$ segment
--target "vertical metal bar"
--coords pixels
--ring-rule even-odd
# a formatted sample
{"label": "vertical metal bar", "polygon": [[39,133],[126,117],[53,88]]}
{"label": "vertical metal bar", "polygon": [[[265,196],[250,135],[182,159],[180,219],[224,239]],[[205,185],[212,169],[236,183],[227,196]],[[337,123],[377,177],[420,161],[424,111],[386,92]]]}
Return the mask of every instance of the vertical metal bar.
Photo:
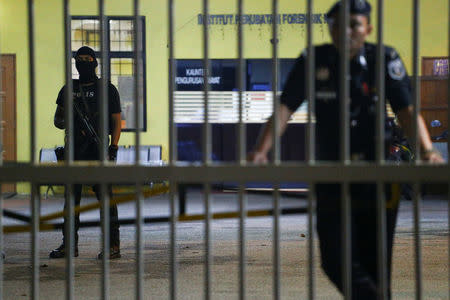
{"label": "vertical metal bar", "polygon": [[[134,25],[133,29],[134,37],[134,87],[135,103],[134,101],[135,109],[135,126],[136,130],[135,135],[135,164],[138,165],[140,161],[140,134],[142,119],[142,111],[141,107],[142,91],[140,88],[141,76],[141,72],[139,66],[141,66],[142,57],[142,25],[139,14],[140,9],[139,0],[134,0]],[[136,300],[144,299],[143,279],[144,269],[143,244],[143,215],[142,211],[143,207],[142,184],[138,183],[136,185],[136,227],[137,225],[136,235]]]}
{"label": "vertical metal bar", "polygon": [[244,87],[244,78],[245,74],[243,52],[243,28],[241,22],[241,17],[243,14],[243,0],[238,0],[238,10],[239,22],[237,23],[238,55],[238,67],[237,72],[239,99],[239,115],[238,146],[237,153],[238,161],[241,166],[246,164],[246,129],[245,122],[243,119],[243,117],[245,106],[243,95]]}
{"label": "vertical metal bar", "polygon": [[[273,106],[273,124],[274,124],[272,133],[273,137],[273,149],[272,153],[273,155],[272,160],[274,166],[280,164],[280,139],[279,135],[280,131],[279,120],[278,83],[278,0],[272,0],[272,82]],[[280,299],[280,264],[279,241],[279,187],[277,183],[274,187],[273,203],[274,209],[274,223],[273,228],[274,232],[273,251],[273,298],[277,300]]]}
{"label": "vertical metal bar", "polygon": [[278,108],[279,110],[278,93],[278,21],[279,23],[278,14],[278,0],[272,0],[272,61],[272,86],[271,86],[273,97],[273,124],[274,124],[272,133],[273,137],[272,160],[274,165],[280,164],[280,139],[279,135],[280,129],[278,125],[279,119],[279,115]]}
{"label": "vertical metal bar", "polygon": [[66,300],[74,300],[74,267],[73,263],[74,247],[74,199],[73,195],[74,189],[74,185],[70,184],[71,185],[66,185],[66,197],[67,205],[65,210],[66,218],[68,221],[65,227],[65,242],[65,252],[67,253],[66,257]]}
{"label": "vertical metal bar", "polygon": [[69,0],[64,0],[64,29],[65,51],[64,61],[65,71],[66,90],[64,106],[65,118],[64,116],[66,132],[65,151],[65,161],[68,165],[72,164],[74,155],[73,156],[74,150],[74,142],[73,137],[74,135],[73,130],[74,126],[73,119],[73,101],[72,94],[73,90],[72,79],[72,66],[71,35],[71,18],[70,13]]}
{"label": "vertical metal bar", "polygon": [[[420,27],[420,5],[419,0],[414,0],[413,3],[413,74],[412,78],[413,84],[414,109],[413,134],[413,146],[416,162],[420,160],[420,153],[419,130],[418,119],[420,112],[420,89],[419,66],[419,58],[420,50],[419,41]],[[416,299],[418,300],[422,299],[422,280],[421,251],[420,228],[420,185],[418,182],[414,182],[414,197],[413,201],[414,219],[415,253],[416,289]]]}
{"label": "vertical metal bar", "polygon": [[174,17],[175,9],[174,0],[168,0],[168,23],[169,57],[169,162],[172,166],[177,160],[177,134],[174,117],[174,102],[175,80],[175,70],[176,72],[174,53],[175,42],[174,37],[175,21]]}
{"label": "vertical metal bar", "polygon": [[32,241],[32,280],[31,291],[32,299],[39,299],[39,255],[38,257],[39,249],[39,214],[40,210],[39,199],[39,185],[35,183],[32,183],[31,200],[32,231],[31,237]]}
{"label": "vertical metal bar", "polygon": [[108,300],[110,297],[109,290],[110,286],[109,277],[109,273],[110,241],[110,229],[109,224],[110,220],[109,209],[110,208],[109,204],[110,200],[107,191],[107,185],[103,183],[100,186],[100,193],[102,214],[102,247],[103,251],[102,264],[102,286],[101,284],[102,291],[101,296],[103,300]]}
{"label": "vertical metal bar", "polygon": [[[203,148],[203,165],[208,165],[211,161],[211,127],[209,121],[209,77],[211,73],[209,54],[209,32],[208,34],[209,26],[209,0],[203,0],[203,13],[205,20],[203,23],[203,55],[204,53],[203,62],[204,67],[203,78],[204,82],[203,86],[204,90],[204,116],[202,148]],[[210,225],[211,221],[210,208],[210,195],[211,185],[208,183],[204,185],[204,194],[205,216],[205,278],[204,299],[210,299],[211,293],[211,269],[210,265],[211,257]]]}
{"label": "vertical metal bar", "polygon": [[204,285],[205,283],[204,292],[204,299],[207,300],[211,299],[211,279],[212,275],[211,268],[211,212],[210,201],[211,183],[204,183],[204,196],[205,218],[205,272]]}
{"label": "vertical metal bar", "polygon": [[340,99],[341,103],[340,108],[340,137],[341,141],[340,146],[340,159],[343,164],[348,164],[349,160],[349,88],[349,81],[350,77],[349,70],[349,54],[348,37],[346,33],[349,20],[349,1],[341,0],[341,7],[339,17],[340,30],[339,34],[340,40],[339,47],[340,63],[339,61],[340,71]]}
{"label": "vertical metal bar", "polygon": [[[279,113],[278,90],[278,13],[278,0],[272,0],[272,79],[273,111],[273,124],[274,124],[272,133],[273,137],[273,156],[272,161],[274,166],[280,164],[280,138]],[[276,300],[280,299],[280,273],[279,232],[279,215],[280,217],[279,208],[279,187],[277,183],[274,187],[273,203],[274,209],[274,217],[273,215],[274,222],[273,229],[274,233],[273,250],[273,298]]]}
{"label": "vertical metal bar", "polygon": [[[243,117],[245,107],[244,98],[244,77],[245,71],[243,53],[244,44],[243,39],[243,28],[241,20],[243,13],[243,0],[237,0],[239,21],[237,24],[238,60],[238,66],[237,73],[239,97],[239,116],[238,147],[237,151],[238,163],[241,167],[246,164],[246,126]],[[238,197],[240,214],[239,221],[239,300],[244,300],[246,297],[246,257],[245,259],[246,251],[246,242],[245,227],[247,211],[247,200],[245,194],[245,185],[240,183]]]}
{"label": "vertical metal bar", "polygon": [[[109,48],[107,36],[107,20],[105,14],[105,9],[104,0],[98,0],[98,9],[100,24],[100,37],[101,41],[100,46],[101,58],[101,77],[99,109],[100,115],[99,138],[100,136],[99,155],[102,166],[106,163],[107,159],[106,149],[108,145],[108,125],[107,121],[108,111],[108,91],[109,73],[108,50]],[[100,186],[100,199],[102,207],[102,247],[103,252],[102,263],[102,299],[106,300],[110,298],[109,291],[109,266],[110,244],[110,217],[109,213],[110,209],[110,201],[106,186],[103,182]]]}
{"label": "vertical metal bar", "polygon": [[384,28],[383,24],[384,12],[384,0],[378,0],[377,7],[378,12],[377,19],[377,31],[376,74],[377,101],[376,112],[376,134],[377,132],[376,141],[376,159],[378,164],[383,164],[385,160],[385,145],[384,141],[385,137],[385,71],[385,51],[383,43],[384,39]]}
{"label": "vertical metal bar", "polygon": [[[72,95],[73,91],[72,80],[72,69],[71,32],[71,18],[70,13],[69,0],[64,0],[63,12],[64,16],[64,28],[65,62],[64,60],[65,70],[66,90],[64,106],[66,135],[65,152],[65,161],[67,165],[72,166],[74,154],[74,137],[73,106],[73,100]],[[67,204],[65,213],[68,221],[66,225],[65,241],[66,263],[66,299],[70,300],[74,299],[74,267],[73,263],[74,247],[74,199],[73,195],[74,187],[72,184],[66,186],[66,198]]]}
{"label": "vertical metal bar", "polygon": [[315,56],[313,42],[313,24],[312,20],[313,16],[313,0],[307,0],[307,46],[306,77],[307,86],[306,93],[306,97],[308,100],[308,116],[307,141],[307,146],[306,150],[308,163],[313,165],[315,161],[315,127],[313,122],[313,118],[315,114],[315,78],[314,74],[315,68]]}
{"label": "vertical metal bar", "polygon": [[239,264],[239,300],[244,300],[246,297],[245,289],[246,291],[246,257],[245,259],[246,251],[246,241],[245,228],[247,212],[247,199],[245,195],[245,185],[240,183],[239,188],[239,193],[238,197],[239,201],[239,209],[240,213],[239,222],[239,259],[240,257]]}
{"label": "vertical metal bar", "polygon": [[[174,17],[175,9],[174,0],[168,0],[168,31],[169,53],[169,99],[169,166],[173,166],[177,160],[177,135],[174,117],[174,111],[175,69],[174,49],[175,43],[174,35],[175,21]],[[176,225],[177,221],[176,200],[176,183],[172,181],[169,187],[170,209],[170,278],[169,291],[171,300],[177,300],[177,271],[176,248]]]}
{"label": "vertical metal bar", "polygon": [[35,153],[36,145],[36,120],[35,81],[35,58],[34,35],[34,5],[33,0],[28,0],[28,35],[29,57],[29,69],[30,109],[30,162],[35,165],[36,161],[36,157]]}
{"label": "vertical metal bar", "polygon": [[140,68],[142,59],[142,26],[139,16],[139,0],[134,0],[134,25],[133,30],[135,43],[134,46],[134,93],[135,97],[134,101],[135,109],[135,126],[136,130],[135,135],[135,154],[136,164],[139,164],[140,158],[140,130],[142,115],[142,110],[140,105],[142,96],[141,94],[142,92],[140,88],[141,72]]}
{"label": "vertical metal bar", "polygon": [[[237,151],[238,163],[241,167],[246,164],[246,127],[243,117],[245,106],[243,95],[244,93],[244,79],[245,73],[243,53],[244,42],[243,41],[243,29],[241,19],[244,10],[243,7],[243,0],[238,0],[237,2],[239,21],[237,24],[238,60],[238,66],[237,73],[239,97],[239,114],[238,147]],[[246,252],[246,243],[245,228],[247,209],[247,200],[245,196],[245,185],[241,183],[239,186],[239,192],[238,196],[240,216],[239,219],[239,300],[244,300],[246,297],[245,288],[246,290],[246,260],[245,256]]]}
{"label": "vertical metal bar", "polygon": [[[28,24],[28,36],[29,58],[29,64],[30,114],[30,162],[32,165],[36,165],[36,157],[35,153],[36,145],[36,123],[35,78],[35,58],[34,35],[34,5],[33,0],[27,0]],[[32,276],[31,293],[32,299],[39,299],[39,258],[38,254],[39,250],[39,210],[38,185],[32,181],[31,202],[32,230],[31,234],[32,246]]]}
{"label": "vertical metal bar", "polygon": [[341,184],[341,192],[342,230],[342,253],[343,271],[342,269],[343,277],[343,283],[344,299],[352,299],[351,290],[352,283],[351,280],[352,273],[351,266],[352,253],[351,244],[351,214],[350,187],[349,183],[346,181]]}
{"label": "vertical metal bar", "polygon": [[[376,78],[377,96],[378,100],[376,110],[376,161],[378,165],[383,165],[385,162],[385,79],[385,51],[383,43],[384,39],[384,28],[383,24],[384,12],[384,0],[378,0],[377,5],[377,41]],[[388,288],[387,277],[387,251],[386,216],[385,212],[386,206],[385,191],[383,182],[379,181],[377,184],[377,207],[376,211],[377,219],[377,242],[378,250],[377,248],[378,293],[381,299],[387,299],[388,295],[387,286]]]}
{"label": "vertical metal bar", "polygon": [[420,144],[419,140],[418,117],[420,113],[420,86],[419,63],[420,47],[419,43],[420,25],[420,7],[419,0],[413,0],[413,60],[413,71],[412,78],[413,94],[414,108],[413,137],[413,143],[414,157],[416,158],[416,162],[420,160]]}
{"label": "vertical metal bar", "polygon": [[339,54],[340,60],[340,82],[339,97],[341,102],[340,109],[340,141],[341,139],[340,148],[340,155],[341,163],[345,165],[349,163],[349,148],[350,143],[349,124],[349,106],[350,108],[349,87],[350,72],[349,65],[349,54],[348,37],[346,32],[349,24],[349,1],[341,0],[341,6],[339,18],[340,30],[339,36],[340,36]]}
{"label": "vertical metal bar", "polygon": [[170,269],[170,300],[177,300],[177,273],[176,242],[176,225],[178,217],[176,206],[176,183],[171,182],[169,187],[170,209]]}
{"label": "vertical metal bar", "polygon": [[307,244],[308,252],[308,299],[311,300],[315,298],[315,291],[314,262],[314,236],[315,216],[316,208],[315,210],[316,197],[315,182],[309,182],[308,203],[308,240]]}
{"label": "vertical metal bar", "polygon": [[378,282],[377,289],[381,299],[388,299],[388,284],[387,280],[388,276],[387,267],[387,244],[386,221],[386,215],[385,188],[383,182],[379,181],[377,184],[377,204],[376,208],[377,220],[377,253],[377,260]]}
{"label": "vertical metal bar", "polygon": [[[308,120],[306,148],[307,160],[308,165],[312,165],[315,164],[315,125],[313,122],[313,118],[315,114],[315,78],[314,74],[315,68],[315,56],[313,42],[313,23],[312,19],[313,15],[313,0],[307,0],[307,43],[306,80],[307,84],[306,97],[308,100]],[[315,182],[309,182],[308,205],[308,239],[307,243],[308,253],[308,299],[314,299],[315,282],[314,277],[314,241],[315,205]]]}
{"label": "vertical metal bar", "polygon": [[209,0],[203,0],[203,13],[204,17],[203,28],[203,66],[204,68],[203,73],[204,103],[204,112],[203,135],[203,162],[206,166],[210,163],[211,157],[211,148],[212,148],[210,139],[211,133],[211,128],[209,122],[209,89],[210,91],[209,82],[210,72],[209,47],[209,32],[208,34],[209,26]]}
{"label": "vertical metal bar", "polygon": [[280,200],[279,185],[275,183],[274,187],[273,202],[273,212],[274,210],[273,219],[273,278],[273,299],[277,300],[281,299],[280,288],[280,268],[281,270],[280,263],[280,226],[279,222],[280,216]]}
{"label": "vertical metal bar", "polygon": [[107,19],[105,15],[105,9],[104,0],[98,0],[99,22],[100,20],[100,36],[101,44],[100,42],[101,64],[101,79],[102,77],[100,88],[100,100],[98,104],[99,106],[100,117],[99,132],[100,143],[99,148],[99,156],[102,164],[105,164],[107,160],[107,154],[106,150],[108,146],[108,110],[108,95],[109,69],[108,54],[109,50],[107,30]]}
{"label": "vertical metal bar", "polygon": [[144,224],[143,223],[143,207],[142,186],[139,182],[136,186],[136,224],[137,228],[136,233],[136,290],[136,300],[144,299],[143,279],[144,271],[144,263],[143,250],[144,246],[143,229]]}
{"label": "vertical metal bar", "polygon": [[421,195],[421,190],[420,183],[414,181],[413,186],[414,193],[413,200],[414,224],[414,236],[415,270],[415,282],[416,280],[415,299],[418,300],[422,300],[422,270],[421,249],[420,226],[420,218],[421,198],[420,193]]}
{"label": "vertical metal bar", "polygon": [[[349,92],[349,80],[350,76],[349,61],[349,49],[347,32],[349,23],[349,1],[341,0],[341,6],[339,18],[340,30],[339,34],[340,38],[339,52],[340,56],[340,89],[339,98],[341,102],[340,109],[340,157],[342,165],[349,165],[350,141],[349,126],[349,109],[350,105]],[[341,184],[342,228],[342,235],[343,287],[344,295],[346,299],[351,299],[351,212],[351,205],[349,191],[349,183],[345,181]]]}

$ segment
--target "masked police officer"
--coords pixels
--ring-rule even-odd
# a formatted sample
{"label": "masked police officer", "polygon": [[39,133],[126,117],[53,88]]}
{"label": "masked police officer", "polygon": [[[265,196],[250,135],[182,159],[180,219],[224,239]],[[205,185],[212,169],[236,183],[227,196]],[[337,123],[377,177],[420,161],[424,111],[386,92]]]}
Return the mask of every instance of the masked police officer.
{"label": "masked police officer", "polygon": [[[349,41],[350,73],[351,77],[350,86],[350,150],[352,159],[370,161],[375,160],[376,62],[376,45],[364,42],[373,29],[370,23],[371,5],[363,0],[350,0],[350,27],[347,31]],[[323,161],[338,161],[340,156],[340,141],[339,56],[339,36],[340,28],[339,19],[340,1],[332,6],[326,16],[328,21],[332,44],[326,44],[315,47],[315,66],[317,159]],[[354,299],[377,299],[378,278],[377,273],[376,206],[376,186],[372,184],[351,184],[352,226],[352,294]],[[320,244],[322,267],[330,279],[342,293],[343,289],[342,272],[340,184],[317,184],[317,228]],[[402,61],[398,54],[393,48],[385,47],[385,71],[386,97],[397,116],[405,132],[410,136],[414,121],[410,82]],[[279,109],[279,125],[281,134],[285,129],[287,122],[306,97],[305,86],[305,68],[307,53],[303,52],[292,69],[282,94]],[[268,162],[267,156],[272,144],[273,117],[262,130],[253,152],[249,153],[248,160],[258,163]],[[432,149],[432,144],[423,119],[419,116],[418,129],[423,161],[443,162],[441,155]],[[392,247],[398,202],[389,202],[386,210],[387,230],[388,273],[390,278]],[[388,291],[390,296],[390,279]],[[385,136],[389,136],[388,128]]]}
{"label": "masked police officer", "polygon": [[[101,81],[96,75],[95,71],[98,64],[94,50],[83,45],[75,54],[76,67],[79,73],[79,80],[73,80],[74,124],[74,160],[99,160],[99,127],[100,121],[99,108]],[[108,112],[110,141],[110,145],[108,149],[108,159],[115,160],[117,156],[118,144],[121,132],[121,110],[119,94],[116,88],[109,81],[108,86]],[[118,214],[117,205],[111,205],[109,212],[110,214],[110,259],[120,258],[120,247]],[[54,118],[54,125],[60,129],[65,129],[64,110],[64,101],[67,88],[64,86],[60,91],[56,102],[57,106]],[[61,258],[65,257],[65,230],[63,230],[63,243],[57,248],[51,251],[49,258]],[[80,223],[79,213],[75,213],[75,256],[78,256],[78,231]],[[74,186],[74,193],[75,205],[79,205],[81,199],[82,185],[79,184]],[[93,189],[97,197],[100,201],[99,186],[95,185]],[[64,220],[64,224],[69,224],[65,215]],[[102,251],[98,256],[100,260],[103,255]],[[109,188],[110,197],[112,195],[111,187]]]}

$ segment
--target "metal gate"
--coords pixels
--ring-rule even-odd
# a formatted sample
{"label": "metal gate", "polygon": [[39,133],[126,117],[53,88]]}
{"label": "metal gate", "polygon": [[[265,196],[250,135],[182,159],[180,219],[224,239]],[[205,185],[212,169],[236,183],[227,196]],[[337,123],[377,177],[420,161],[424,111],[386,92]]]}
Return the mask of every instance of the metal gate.
{"label": "metal gate", "polygon": [[[341,104],[340,114],[342,122],[340,130],[343,140],[340,161],[336,163],[318,164],[315,158],[314,101],[308,101],[307,162],[286,164],[280,161],[279,127],[273,126],[273,157],[268,165],[254,165],[246,162],[245,129],[242,113],[244,86],[243,29],[240,23],[237,30],[238,52],[239,120],[238,159],[236,163],[227,165],[217,165],[211,161],[211,133],[208,118],[204,117],[203,130],[203,157],[201,165],[183,165],[177,162],[176,139],[177,135],[174,120],[175,61],[174,56],[174,22],[175,0],[168,0],[169,90],[169,162],[167,166],[150,167],[139,165],[140,133],[135,134],[136,164],[129,166],[115,166],[107,161],[106,102],[101,100],[101,161],[96,165],[81,165],[73,163],[73,117],[72,98],[68,96],[65,100],[67,127],[69,134],[65,164],[51,167],[40,165],[36,159],[35,51],[35,25],[33,0],[28,0],[28,28],[30,103],[30,163],[0,163],[0,183],[26,181],[32,183],[32,255],[33,276],[32,281],[32,299],[39,299],[39,285],[38,232],[40,227],[38,188],[40,183],[51,182],[64,182],[70,192],[77,182],[100,183],[102,198],[101,205],[103,210],[107,209],[110,200],[107,195],[107,184],[116,183],[134,184],[136,188],[136,225],[137,229],[136,298],[143,299],[143,242],[142,185],[149,180],[169,180],[170,187],[170,299],[177,299],[176,225],[179,218],[176,202],[177,185],[194,180],[203,184],[204,193],[205,251],[204,261],[205,265],[204,284],[205,299],[211,299],[211,219],[210,195],[212,182],[239,181],[239,277],[239,299],[246,299],[245,223],[248,213],[246,205],[245,183],[249,181],[272,182],[276,188],[273,194],[273,299],[280,299],[280,195],[278,187],[283,182],[307,182],[310,188],[308,199],[308,299],[315,299],[315,284],[313,258],[313,233],[315,221],[315,203],[314,182],[338,182],[342,184],[343,221],[342,239],[344,247],[343,263],[344,292],[346,299],[351,299],[351,237],[349,183],[356,182],[376,182],[378,193],[377,205],[378,235],[379,242],[378,259],[380,299],[387,299],[386,263],[386,221],[383,212],[385,200],[382,194],[385,183],[401,180],[413,184],[415,255],[415,299],[422,299],[421,239],[420,230],[421,182],[444,182],[450,185],[450,167],[446,165],[431,165],[420,162],[420,151],[415,151],[416,162],[412,164],[393,165],[385,161],[382,143],[378,142],[376,163],[352,162],[349,155],[349,64],[345,30],[341,30],[342,49],[340,83],[340,99],[345,99]],[[385,104],[384,71],[383,24],[384,0],[378,0],[377,31],[377,90],[378,96],[377,119],[377,141],[384,141],[384,120],[382,114]],[[420,0],[412,0],[414,6],[413,27],[413,89],[416,121],[418,116],[420,104],[419,77],[419,40]],[[70,232],[67,246],[69,250],[66,260],[66,299],[74,299],[74,264],[73,260],[74,242],[74,205],[73,195],[66,212],[69,217]],[[65,62],[66,86],[72,91],[71,39],[69,1],[64,0]],[[313,0],[307,0],[307,78],[315,78],[312,20]],[[140,51],[142,45],[139,0],[134,0],[135,71],[142,59]],[[106,61],[107,46],[105,30],[106,24],[104,1],[99,0],[99,10],[102,60]],[[276,96],[278,77],[278,44],[272,42],[272,92]],[[103,255],[102,298],[109,299],[109,266],[108,255]],[[203,24],[203,47],[204,69],[210,70],[208,21]],[[142,114],[138,101],[142,96],[138,86],[140,72],[135,72],[135,120],[139,125]],[[341,0],[340,24],[349,24],[349,1]],[[209,85],[204,84],[204,116],[209,114]],[[307,80],[307,99],[315,99],[314,80]],[[104,214],[102,225],[103,232],[109,232],[109,214]],[[278,22],[272,22],[272,40],[278,41]],[[272,15],[274,21],[278,13],[278,0],[272,0]],[[209,0],[203,0],[203,16],[209,16]],[[107,234],[102,234],[103,249],[109,249],[109,239]],[[278,120],[278,101],[273,101],[274,121]],[[242,16],[244,0],[237,0],[238,14]],[[414,129],[415,149],[419,148],[417,124]],[[107,64],[103,64],[102,77],[108,77]],[[106,94],[106,81],[102,82],[101,96]],[[203,73],[204,82],[208,82],[208,72]],[[3,265],[0,261],[0,277],[3,273]]]}

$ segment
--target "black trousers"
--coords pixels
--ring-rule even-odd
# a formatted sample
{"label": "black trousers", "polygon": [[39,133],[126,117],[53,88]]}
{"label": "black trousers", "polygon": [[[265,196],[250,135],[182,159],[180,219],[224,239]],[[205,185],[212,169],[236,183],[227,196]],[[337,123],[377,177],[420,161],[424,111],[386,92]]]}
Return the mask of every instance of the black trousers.
{"label": "black trousers", "polygon": [[[111,247],[116,246],[120,247],[120,239],[118,213],[117,204],[111,205],[109,210],[110,230],[110,243]],[[99,160],[98,150],[95,145],[90,145],[89,147],[84,147],[82,152],[80,149],[75,148],[74,160]],[[75,206],[79,205],[81,201],[82,188],[82,184],[76,184],[73,191],[74,201]],[[80,227],[80,214],[75,212],[74,220],[75,240],[75,244],[79,243],[78,242],[78,231]],[[92,190],[96,193],[96,198],[100,201],[101,197],[100,192],[100,185],[94,185]],[[66,214],[64,219],[63,240],[63,244],[65,241],[65,237],[68,221]],[[109,197],[111,200],[113,195],[112,191],[112,187],[108,185],[108,191]],[[66,193],[64,209],[67,207],[69,198]],[[103,212],[104,211],[100,210],[101,216],[103,216]]]}
{"label": "black trousers", "polygon": [[[376,300],[378,293],[377,248],[378,244],[377,235],[376,206],[376,186],[372,184],[352,184],[350,189],[352,209],[351,214],[351,240],[352,258],[351,262],[352,282],[352,299]],[[322,268],[329,278],[342,293],[343,290],[342,267],[343,263],[342,256],[343,251],[342,240],[340,186],[336,184],[317,184],[317,229],[319,238],[322,263]],[[390,202],[390,208],[386,208],[387,234],[387,250],[388,298],[390,299],[390,287],[392,252],[393,240],[397,215],[398,201]],[[391,196],[388,191],[385,200],[390,201]],[[391,188],[387,186],[386,190]]]}
{"label": "black trousers", "polygon": [[[115,246],[120,247],[120,236],[119,227],[118,212],[117,205],[115,204],[110,206],[109,212],[110,224],[110,243],[111,247]],[[74,187],[74,205],[76,206],[80,205],[81,200],[82,188],[82,184],[75,184]],[[75,243],[76,245],[78,242],[78,231],[80,227],[80,213],[75,213],[74,219]],[[65,236],[67,228],[68,220],[67,216],[65,214],[64,218],[63,243],[65,242]],[[97,198],[100,202],[100,185],[94,185],[93,188]],[[109,198],[112,199],[112,188],[109,186],[108,188]],[[68,202],[69,197],[66,196],[65,199],[64,209],[66,209]],[[101,216],[103,215],[103,211],[100,209]]]}

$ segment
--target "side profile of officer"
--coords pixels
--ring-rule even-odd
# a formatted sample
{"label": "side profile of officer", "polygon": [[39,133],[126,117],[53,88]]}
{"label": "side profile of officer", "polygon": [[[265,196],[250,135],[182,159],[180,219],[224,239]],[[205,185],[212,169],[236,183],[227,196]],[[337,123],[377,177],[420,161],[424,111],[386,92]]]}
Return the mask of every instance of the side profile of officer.
{"label": "side profile of officer", "polygon": [[[74,160],[99,160],[99,146],[98,139],[99,133],[100,115],[99,111],[100,91],[102,80],[97,77],[95,71],[98,64],[94,50],[83,45],[75,54],[76,67],[79,73],[79,80],[73,80],[74,124]],[[110,143],[108,150],[108,156],[109,160],[116,160],[118,148],[118,144],[121,132],[121,110],[119,93],[112,83],[108,82],[108,108]],[[117,205],[111,205],[109,212],[110,216],[110,259],[120,258],[120,243]],[[54,125],[60,129],[65,129],[64,101],[67,89],[65,85],[59,92],[56,102],[57,106],[54,118]],[[49,258],[61,258],[65,257],[65,230],[63,230],[63,241],[61,245],[50,253]],[[79,213],[75,213],[75,256],[78,256],[78,231],[80,224],[80,220]],[[74,197],[75,205],[79,205],[81,199],[82,187],[81,183],[74,186]],[[100,200],[100,192],[98,184],[92,187],[98,200]],[[66,215],[64,219],[64,225],[69,224]],[[103,256],[103,251],[97,256],[100,260]],[[109,186],[109,193],[111,198],[113,192]],[[66,207],[68,197],[66,197],[65,207]]]}
{"label": "side profile of officer", "polygon": [[[350,0],[350,26],[347,31],[349,39],[350,80],[350,151],[352,160],[375,161],[376,78],[376,45],[365,42],[367,37],[372,31],[370,20],[371,5],[363,0]],[[340,157],[340,138],[339,59],[340,55],[339,44],[339,12],[341,5],[339,1],[331,7],[327,16],[332,43],[315,46],[316,131],[317,159],[321,161],[337,161]],[[376,185],[352,183],[350,188],[352,212],[352,246],[352,299],[376,299],[379,294],[377,273],[376,204]],[[323,270],[340,291],[343,292],[341,230],[340,185],[336,184],[317,184],[317,226]],[[414,121],[410,82],[402,61],[397,52],[393,48],[385,46],[385,71],[386,97],[397,116],[406,134],[411,136]],[[291,71],[282,93],[279,108],[279,120],[280,135],[284,132],[290,117],[306,98],[305,85],[305,66],[308,53],[304,51]],[[272,135],[273,119],[271,117],[262,130],[253,151],[248,156],[249,161],[256,163],[266,163],[273,141]],[[387,201],[386,218],[387,222],[388,292],[390,298],[390,276],[393,239],[398,203],[391,198],[390,188],[387,188]],[[423,119],[419,116],[418,123],[419,136],[423,160],[435,163],[443,162],[441,155],[433,150],[431,141]],[[390,135],[387,127],[386,138]]]}

